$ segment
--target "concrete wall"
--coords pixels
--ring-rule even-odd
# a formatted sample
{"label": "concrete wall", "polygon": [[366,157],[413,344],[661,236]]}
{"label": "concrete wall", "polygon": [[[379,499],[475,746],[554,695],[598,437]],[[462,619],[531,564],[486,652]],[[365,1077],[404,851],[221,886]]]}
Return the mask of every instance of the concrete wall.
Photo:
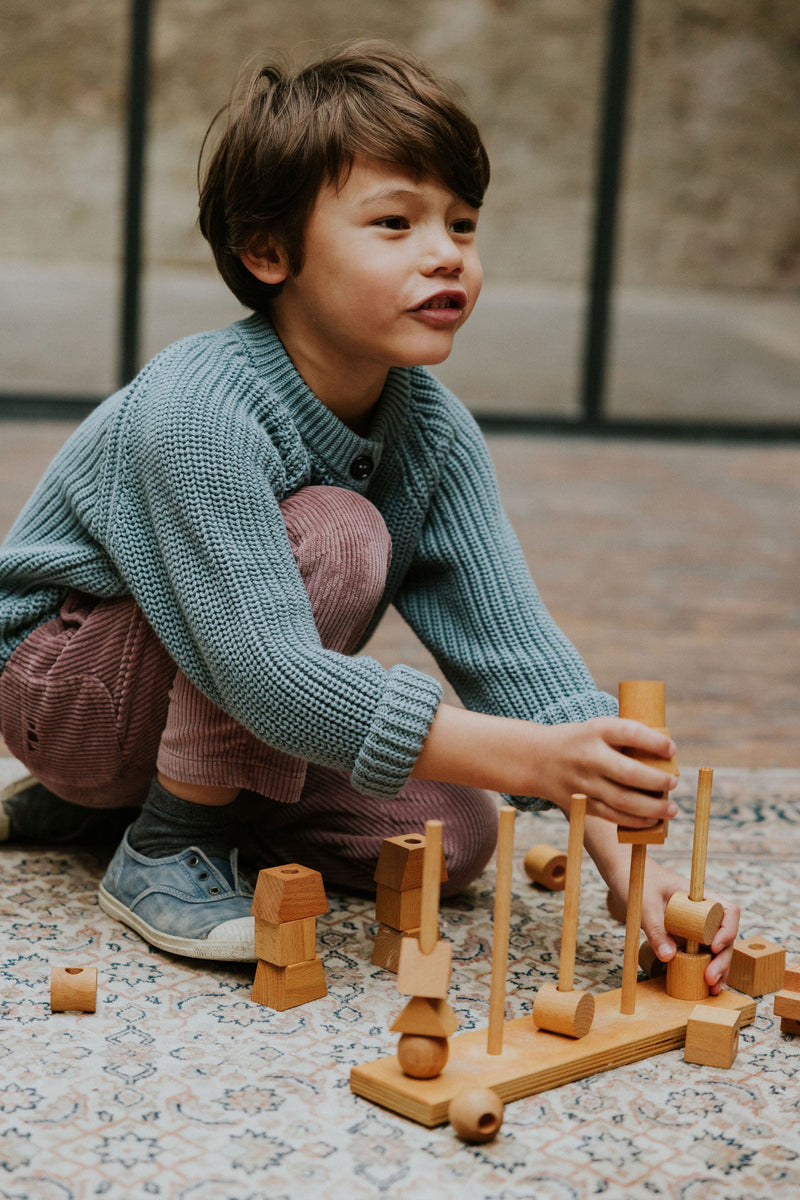
{"label": "concrete wall", "polygon": [[[576,283],[585,273],[607,4],[594,0],[186,0],[158,0],[156,8],[152,137],[148,167],[148,256],[153,265],[208,265],[207,249],[194,228],[196,158],[203,132],[245,58],[257,60],[278,49],[308,57],[326,46],[356,36],[382,36],[409,45],[459,85],[485,136],[495,172],[481,229],[489,283]],[[800,284],[800,8],[794,0],[641,0],[637,25],[633,103],[622,227],[620,279],[634,285],[791,291]],[[0,149],[2,153],[0,259],[52,265],[63,262],[107,265],[118,255],[122,134],[129,5],[123,0],[2,0],[0,41]]]}

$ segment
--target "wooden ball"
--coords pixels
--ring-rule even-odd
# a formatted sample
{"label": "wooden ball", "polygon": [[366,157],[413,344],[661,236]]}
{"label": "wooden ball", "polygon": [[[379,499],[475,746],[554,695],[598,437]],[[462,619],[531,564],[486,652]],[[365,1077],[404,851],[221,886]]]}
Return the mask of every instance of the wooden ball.
{"label": "wooden ball", "polygon": [[413,1034],[402,1034],[399,1040],[397,1054],[399,1063],[403,1071],[411,1077],[425,1079],[434,1077],[440,1074],[446,1064],[449,1053],[449,1046],[447,1038],[426,1036]]}
{"label": "wooden ball", "polygon": [[494,1138],[502,1125],[504,1114],[504,1105],[498,1095],[490,1088],[469,1088],[457,1093],[449,1104],[448,1119],[456,1134],[464,1141],[478,1143],[488,1142]]}

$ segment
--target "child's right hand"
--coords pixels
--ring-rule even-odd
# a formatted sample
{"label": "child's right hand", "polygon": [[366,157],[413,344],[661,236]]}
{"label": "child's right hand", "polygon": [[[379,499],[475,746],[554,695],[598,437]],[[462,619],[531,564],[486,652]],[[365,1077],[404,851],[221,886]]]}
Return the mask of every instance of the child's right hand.
{"label": "child's right hand", "polygon": [[537,771],[540,781],[536,794],[551,800],[568,812],[570,795],[583,792],[588,798],[587,813],[615,823],[638,828],[648,826],[677,815],[677,805],[667,796],[677,784],[676,776],[643,763],[623,752],[625,749],[641,751],[651,757],[663,757],[667,762],[676,752],[675,743],[659,731],[634,720],[602,717],[585,722],[541,727],[538,736]]}

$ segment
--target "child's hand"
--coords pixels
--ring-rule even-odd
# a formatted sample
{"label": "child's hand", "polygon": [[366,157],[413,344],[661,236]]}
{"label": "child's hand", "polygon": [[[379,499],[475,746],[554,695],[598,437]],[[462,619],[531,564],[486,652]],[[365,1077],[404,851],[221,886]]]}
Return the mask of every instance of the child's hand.
{"label": "child's hand", "polygon": [[[689,882],[648,857],[645,875],[642,912],[642,928],[658,958],[665,963],[673,958],[678,947],[676,939],[665,930],[664,919],[666,904],[675,890],[688,891]],[[718,994],[726,980],[732,953],[732,946],[738,931],[740,912],[738,906],[715,892],[706,890],[703,898],[721,902],[724,909],[723,922],[712,940],[710,949],[714,956],[705,973],[705,979],[713,995]],[[624,905],[626,901],[627,880],[622,887],[619,873],[612,888],[616,899]]]}
{"label": "child's hand", "polygon": [[596,718],[588,722],[540,727],[537,731],[535,771],[539,786],[537,794],[552,800],[567,812],[572,793],[582,793],[588,796],[587,814],[601,817],[614,823],[635,827],[646,827],[677,815],[677,805],[666,796],[677,784],[676,777],[623,753],[623,749],[639,750],[651,757],[671,758],[675,753],[675,744],[660,732],[636,721],[614,718]]}

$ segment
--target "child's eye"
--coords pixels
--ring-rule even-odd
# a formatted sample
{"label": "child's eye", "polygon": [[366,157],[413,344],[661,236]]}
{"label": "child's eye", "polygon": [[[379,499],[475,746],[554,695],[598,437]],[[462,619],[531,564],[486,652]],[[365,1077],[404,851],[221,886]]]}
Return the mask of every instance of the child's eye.
{"label": "child's eye", "polygon": [[464,218],[452,222],[450,228],[452,233],[464,235],[467,234],[472,234],[476,232],[477,224],[475,220],[468,218]]}
{"label": "child's eye", "polygon": [[400,216],[392,216],[379,219],[375,224],[380,227],[395,230],[405,230],[410,228],[410,224],[407,218]]}

